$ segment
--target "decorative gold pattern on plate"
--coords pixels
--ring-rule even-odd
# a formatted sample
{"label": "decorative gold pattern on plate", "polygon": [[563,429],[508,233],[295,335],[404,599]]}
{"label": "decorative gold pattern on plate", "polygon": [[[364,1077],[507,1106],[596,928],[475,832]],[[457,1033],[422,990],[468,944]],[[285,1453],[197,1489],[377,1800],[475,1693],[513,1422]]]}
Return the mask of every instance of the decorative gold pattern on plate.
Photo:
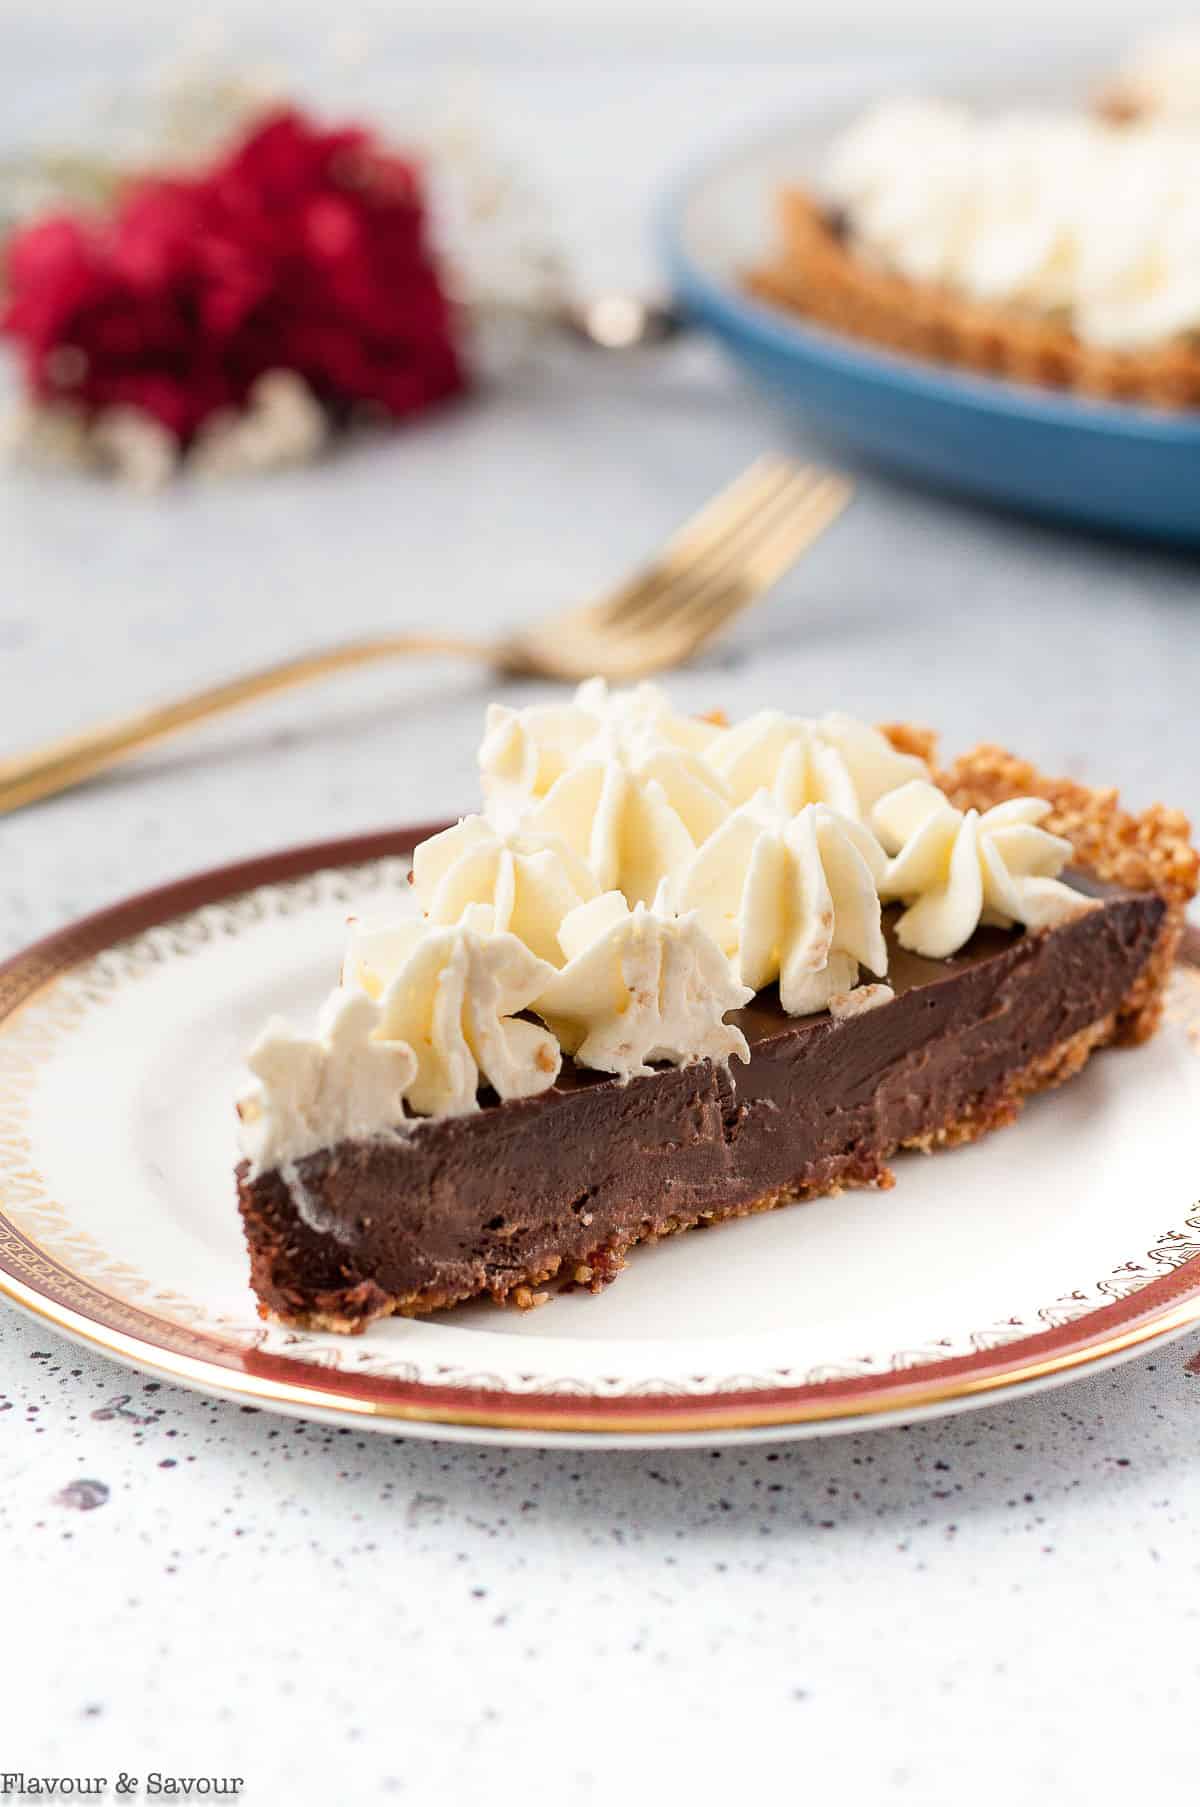
{"label": "decorative gold pattern on plate", "polygon": [[[103,1007],[117,992],[174,960],[192,958],[216,940],[233,938],[249,928],[333,903],[346,903],[405,883],[411,861],[395,857],[312,873],[283,883],[264,885],[162,923],[62,968],[43,958],[0,975],[0,1256],[9,1270],[40,1289],[52,1283],[59,1298],[87,1315],[103,1303],[124,1329],[144,1335],[148,1315],[174,1327],[203,1327],[223,1338],[256,1347],[264,1326],[241,1329],[177,1292],[158,1289],[136,1267],[111,1255],[76,1225],[32,1160],[29,1107],[41,1065],[92,1010]],[[197,1354],[208,1346],[202,1337],[196,1337]]]}
{"label": "decorative gold pattern on plate", "polygon": [[[1093,1284],[1046,1305],[1031,1319],[1012,1317],[961,1336],[844,1363],[726,1374],[583,1377],[533,1371],[499,1374],[402,1354],[370,1333],[359,1340],[312,1335],[215,1312],[201,1300],[158,1288],[133,1265],[114,1256],[75,1224],[34,1163],[30,1133],[31,1103],[41,1069],[90,1012],[102,1009],[117,992],[174,961],[193,958],[215,941],[236,937],[247,929],[399,886],[409,870],[409,859],[397,853],[354,864],[338,864],[238,890],[101,946],[97,924],[83,924],[45,951],[34,949],[0,972],[0,1269],[17,1282],[24,1303],[64,1307],[86,1323],[64,1324],[113,1349],[105,1328],[152,1346],[156,1355],[226,1361],[208,1377],[212,1385],[236,1386],[227,1358],[232,1351],[279,1359],[295,1368],[295,1386],[277,1387],[274,1397],[302,1403],[322,1371],[419,1388],[568,1401],[709,1400],[878,1379],[1001,1350],[1048,1331],[1062,1331],[1117,1301],[1131,1300],[1160,1277],[1200,1257],[1200,1207],[1160,1235],[1151,1248]],[[1169,1016],[1200,1049],[1200,972],[1179,969],[1170,993]],[[343,1393],[338,1403],[355,1410],[374,1409]],[[1118,1337],[1097,1345],[1097,1355],[1122,1344]],[[1031,1372],[1053,1371],[1053,1361],[1035,1364]],[[262,1382],[256,1394],[271,1397],[271,1387]],[[446,1413],[447,1420],[480,1415]]]}

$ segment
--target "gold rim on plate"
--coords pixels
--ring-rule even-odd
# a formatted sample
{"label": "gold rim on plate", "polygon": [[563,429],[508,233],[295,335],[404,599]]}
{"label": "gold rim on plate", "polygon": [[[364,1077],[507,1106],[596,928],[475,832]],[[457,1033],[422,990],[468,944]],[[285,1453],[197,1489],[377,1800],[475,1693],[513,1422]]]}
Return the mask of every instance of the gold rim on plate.
{"label": "gold rim on plate", "polygon": [[[298,1353],[281,1354],[150,1312],[75,1268],[16,1222],[16,1199],[0,1180],[0,1295],[76,1340],[132,1366],[199,1389],[300,1414],[343,1416],[369,1423],[613,1438],[731,1433],[892,1420],[1027,1387],[1108,1363],[1200,1324],[1200,1253],[1171,1263],[1168,1270],[1103,1304],[1048,1328],[963,1355],[917,1362],[901,1370],[740,1389],[723,1382],[708,1392],[581,1397],[574,1392],[516,1392],[499,1385],[444,1385],[324,1367]],[[439,824],[309,845],[231,865],[135,896],[51,935],[0,966],[0,1047],[27,1007],[46,998],[65,975],[94,957],[210,904],[223,903],[260,888],[404,856]],[[1184,959],[1196,970],[1196,938],[1189,937]],[[0,1115],[0,1143],[8,1129]]]}

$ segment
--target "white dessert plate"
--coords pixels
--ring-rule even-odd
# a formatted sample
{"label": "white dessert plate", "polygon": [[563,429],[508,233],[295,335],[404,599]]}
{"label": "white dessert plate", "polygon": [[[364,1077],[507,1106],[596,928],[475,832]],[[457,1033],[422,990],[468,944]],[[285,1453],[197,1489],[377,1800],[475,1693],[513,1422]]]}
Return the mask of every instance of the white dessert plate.
{"label": "white dessert plate", "polygon": [[1200,1323],[1200,1230],[1194,1127],[1200,1107],[1200,969],[1178,967],[1165,1029],[1142,1050],[1098,1055],[1078,1080],[1031,1105],[1017,1126],[959,1151],[900,1158],[893,1191],[853,1193],[675,1238],[639,1252],[604,1294],[569,1293],[528,1314],[478,1303],[425,1321],[384,1321],[357,1338],[291,1332],[257,1318],[235,1202],[233,1097],[243,1051],[269,1013],[309,1018],[336,972],[345,916],[406,908],[407,855],[426,827],[277,854],[144,894],[53,936],[0,967],[0,1291],[59,1330],[145,1372],[262,1407],[398,1433],[539,1444],[662,1444],[813,1435],[929,1416],[1058,1382],[1123,1358]]}

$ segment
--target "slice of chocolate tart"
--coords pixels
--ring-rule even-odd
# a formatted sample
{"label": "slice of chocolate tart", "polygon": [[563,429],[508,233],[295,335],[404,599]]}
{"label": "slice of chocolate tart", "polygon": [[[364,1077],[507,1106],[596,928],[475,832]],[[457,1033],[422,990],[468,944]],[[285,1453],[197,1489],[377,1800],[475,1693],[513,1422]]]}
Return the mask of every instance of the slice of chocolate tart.
{"label": "slice of chocolate tart", "polygon": [[[404,1134],[348,1133],[287,1161],[242,1162],[237,1181],[254,1286],[263,1314],[299,1327],[354,1332],[387,1314],[420,1315],[481,1295],[526,1306],[543,1302],[547,1282],[601,1289],[636,1243],[855,1186],[891,1187],[890,1159],[899,1150],[950,1147],[1012,1122],[1027,1096],[1068,1080],[1102,1046],[1136,1044],[1153,1032],[1198,866],[1182,816],[1159,807],[1136,817],[1119,810],[1114,794],[1048,779],[996,748],[981,748],[937,778],[943,797],[969,817],[1020,797],[1049,804],[1043,825],[1073,848],[1064,878],[1079,900],[1040,926],[978,926],[958,950],[937,959],[912,950],[901,905],[885,900],[880,913],[887,953],[886,982],[857,985],[808,1015],[785,1014],[776,982],[724,1014],[724,1027],[745,1037],[745,1057],[694,1058],[625,1076],[590,1069],[567,1053],[552,1084],[518,1097],[482,1088],[476,1109],[404,1122]],[[932,759],[932,739],[916,729],[893,728],[890,743],[907,756]],[[515,1021],[532,1036],[546,1034],[519,1010]]]}

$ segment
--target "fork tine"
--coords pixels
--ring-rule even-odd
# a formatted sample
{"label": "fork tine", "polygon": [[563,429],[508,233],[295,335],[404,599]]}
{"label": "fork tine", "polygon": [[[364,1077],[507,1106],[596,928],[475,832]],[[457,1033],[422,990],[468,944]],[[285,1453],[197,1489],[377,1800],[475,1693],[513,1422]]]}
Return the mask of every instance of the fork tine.
{"label": "fork tine", "polygon": [[711,588],[712,594],[696,593],[686,611],[689,615],[695,612],[701,620],[716,613],[722,620],[741,610],[781,578],[799,556],[847,506],[853,491],[849,481],[831,473],[805,492],[785,511],[775,510],[765,531],[757,535],[738,565],[725,568]]}
{"label": "fork tine", "polygon": [[497,657],[511,669],[571,681],[596,673],[623,682],[682,662],[727,625],[778,578],[845,505],[853,491],[849,481],[832,472],[775,457],[761,458],[686,524],[651,564],[600,601],[576,607],[536,625],[495,648]]}
{"label": "fork tine", "polygon": [[[646,634],[664,627],[673,617],[690,614],[733,579],[740,579],[760,555],[765,559],[769,547],[796,545],[778,575],[803,547],[806,534],[813,539],[847,502],[851,490],[844,480],[829,473],[800,468],[763,505],[749,512],[707,552],[686,568],[661,578],[653,592],[649,590],[637,608],[609,625],[609,631]],[[760,590],[775,579],[771,577],[758,586]]]}
{"label": "fork tine", "polygon": [[691,570],[697,561],[715,552],[730,533],[734,533],[788,484],[797,468],[790,460],[769,456],[760,458],[684,524],[644,568],[636,572],[609,595],[580,611],[578,619],[598,628],[622,621],[659,595],[664,583]]}
{"label": "fork tine", "polygon": [[766,532],[757,531],[718,569],[698,568],[687,581],[671,584],[671,600],[652,623],[641,616],[623,635],[598,635],[596,648],[619,660],[624,668],[660,669],[682,661],[729,626],[750,604],[771,587],[846,505],[853,490],[846,480],[831,474],[810,486],[806,483],[785,509],[772,509]]}

